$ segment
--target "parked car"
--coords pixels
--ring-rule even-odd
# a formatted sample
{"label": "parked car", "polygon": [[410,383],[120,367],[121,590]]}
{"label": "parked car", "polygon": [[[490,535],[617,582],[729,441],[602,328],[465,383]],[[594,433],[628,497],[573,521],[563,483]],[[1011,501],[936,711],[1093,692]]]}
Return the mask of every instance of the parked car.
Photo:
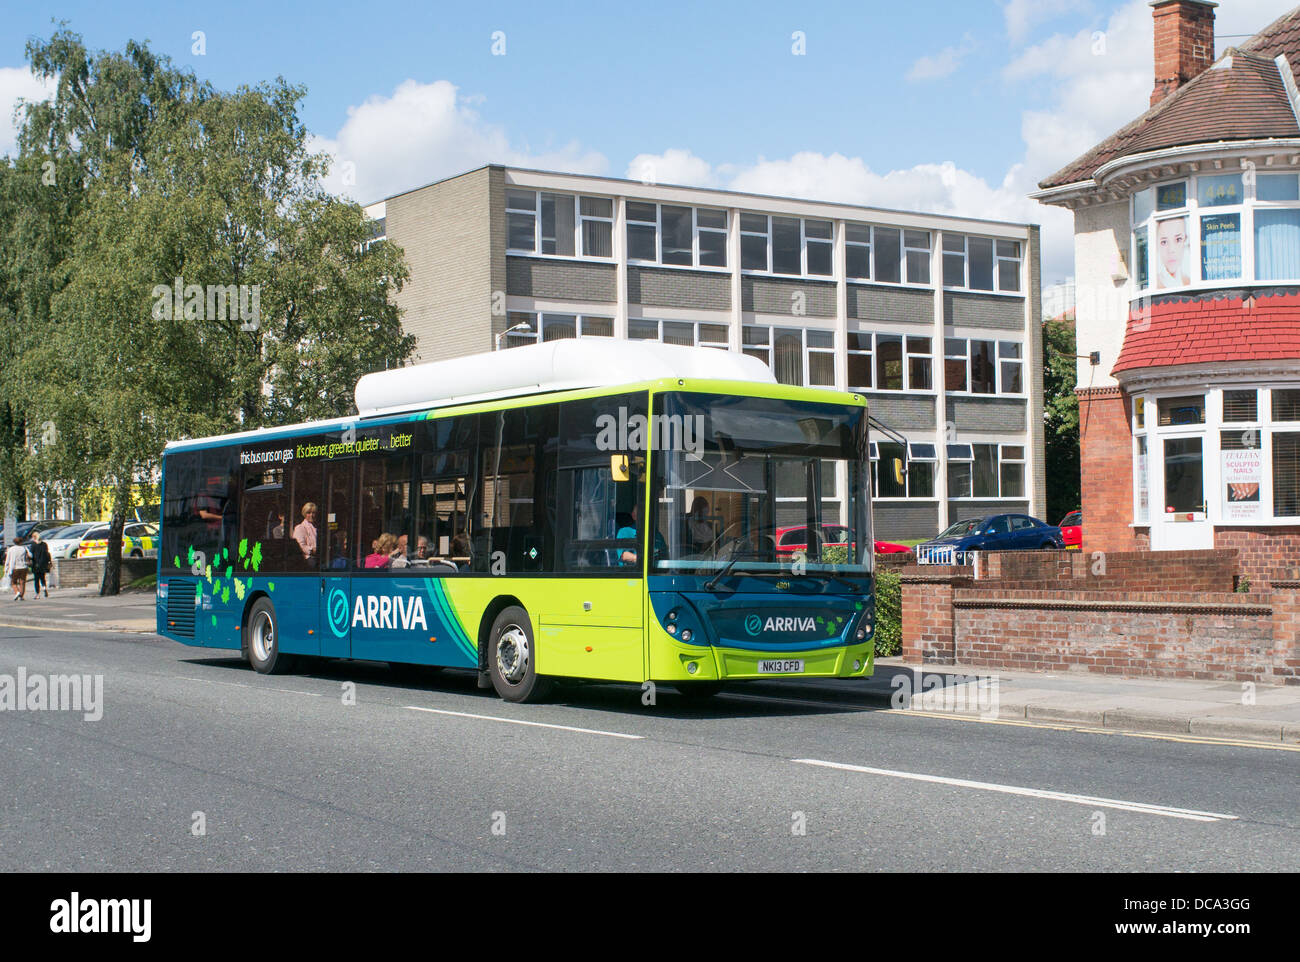
{"label": "parked car", "polygon": [[1061,530],[1066,550],[1081,550],[1082,522],[1082,513],[1080,509],[1067,514],[1060,522],[1058,526]]}
{"label": "parked car", "polygon": [[97,526],[97,522],[77,522],[53,529],[42,535],[49,548],[53,559],[58,560],[68,559],[79,545],[82,538],[87,531]]}
{"label": "parked car", "polygon": [[[149,523],[132,522],[125,525],[123,532],[121,556],[133,558],[156,558],[158,553],[158,527]],[[70,557],[106,557],[110,525],[100,524],[85,532],[80,543]]]}
{"label": "parked car", "polygon": [[[807,548],[807,525],[778,527],[775,532],[776,540],[776,554],[783,556]],[[848,546],[849,529],[841,525],[825,523],[822,526],[824,534],[823,547]],[[911,550],[906,546],[884,541],[874,541],[874,550],[876,554],[906,552]]]}
{"label": "parked car", "polygon": [[[26,520],[16,522],[16,535],[26,541],[35,530],[43,534],[48,530],[62,526],[67,522],[52,520]],[[0,547],[5,546],[5,533],[3,520],[0,520]]]}
{"label": "parked car", "polygon": [[1063,548],[1064,544],[1060,528],[1026,515],[1014,514],[1003,514],[963,520],[955,523],[935,538],[916,546],[915,550],[918,564],[960,565],[971,563],[971,553],[977,551],[1024,550]]}

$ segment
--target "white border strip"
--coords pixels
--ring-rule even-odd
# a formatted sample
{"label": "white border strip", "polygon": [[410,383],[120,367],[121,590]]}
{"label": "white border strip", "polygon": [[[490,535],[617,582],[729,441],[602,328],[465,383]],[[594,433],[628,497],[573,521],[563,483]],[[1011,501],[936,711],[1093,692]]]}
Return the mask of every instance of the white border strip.
{"label": "white border strip", "polygon": [[976,789],[1020,796],[1080,804],[1204,822],[1212,822],[1238,819],[1233,815],[1073,794],[930,775],[859,766],[813,759],[791,759],[794,763],[959,787]]}

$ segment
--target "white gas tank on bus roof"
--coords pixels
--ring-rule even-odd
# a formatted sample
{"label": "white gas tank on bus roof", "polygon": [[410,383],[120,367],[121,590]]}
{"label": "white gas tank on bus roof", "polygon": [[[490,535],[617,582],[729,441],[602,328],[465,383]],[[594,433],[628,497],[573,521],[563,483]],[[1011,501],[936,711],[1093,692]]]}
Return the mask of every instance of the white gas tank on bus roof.
{"label": "white gas tank on bus roof", "polygon": [[654,341],[626,341],[587,338],[562,340],[416,365],[365,375],[356,383],[355,398],[360,415],[447,405],[484,399],[641,382],[666,378],[699,378],[776,384],[776,379],[766,364],[753,357],[720,349],[669,345]]}

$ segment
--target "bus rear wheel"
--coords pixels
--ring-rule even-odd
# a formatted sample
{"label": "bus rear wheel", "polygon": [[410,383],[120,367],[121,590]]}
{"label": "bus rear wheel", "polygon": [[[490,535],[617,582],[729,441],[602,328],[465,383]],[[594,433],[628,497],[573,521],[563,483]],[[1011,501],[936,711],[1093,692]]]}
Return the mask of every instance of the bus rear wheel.
{"label": "bus rear wheel", "polygon": [[256,672],[264,674],[277,674],[286,672],[292,669],[295,659],[281,651],[275,610],[269,599],[264,597],[258,599],[250,610],[245,629],[249,661]]}
{"label": "bus rear wheel", "polygon": [[489,636],[487,656],[489,673],[494,688],[500,697],[507,701],[520,703],[541,701],[549,695],[553,686],[553,679],[536,674],[536,653],[531,623],[526,611],[519,606],[511,606],[501,611],[493,623]]}

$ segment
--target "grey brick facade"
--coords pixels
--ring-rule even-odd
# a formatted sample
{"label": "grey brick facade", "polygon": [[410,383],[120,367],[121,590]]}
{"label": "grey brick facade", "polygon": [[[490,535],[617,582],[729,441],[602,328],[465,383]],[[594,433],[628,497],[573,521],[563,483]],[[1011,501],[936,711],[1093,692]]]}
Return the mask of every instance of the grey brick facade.
{"label": "grey brick facade", "polygon": [[958,397],[948,396],[946,400],[946,421],[955,425],[959,434],[964,431],[999,432],[1013,433],[1026,431],[1026,401],[1018,398],[982,397]]}
{"label": "grey brick facade", "polygon": [[628,299],[629,303],[650,307],[660,307],[711,310],[729,310],[731,306],[730,279],[727,274],[630,265],[627,269]]}
{"label": "grey brick facade", "polygon": [[875,322],[933,324],[934,318],[934,294],[929,291],[919,291],[849,283],[847,287],[847,316],[852,319]]}
{"label": "grey brick facade", "polygon": [[806,316],[819,317],[833,317],[837,314],[835,283],[826,281],[765,278],[746,276],[741,279],[742,311],[797,316],[796,311],[801,302]]}
{"label": "grey brick facade", "polygon": [[938,502],[904,502],[882,501],[874,503],[874,539],[886,541],[913,540],[933,537],[939,531]]}
{"label": "grey brick facade", "polygon": [[1023,331],[1025,326],[1025,306],[1023,298],[954,292],[944,292],[944,320],[947,325],[1014,331]]}
{"label": "grey brick facade", "polygon": [[506,294],[607,303],[616,299],[616,269],[613,265],[516,256],[512,255],[506,258]]}
{"label": "grey brick facade", "polygon": [[894,431],[926,430],[933,431],[936,427],[936,400],[934,396],[916,395],[881,394],[869,392],[864,392],[868,400],[868,409],[871,415]]}

